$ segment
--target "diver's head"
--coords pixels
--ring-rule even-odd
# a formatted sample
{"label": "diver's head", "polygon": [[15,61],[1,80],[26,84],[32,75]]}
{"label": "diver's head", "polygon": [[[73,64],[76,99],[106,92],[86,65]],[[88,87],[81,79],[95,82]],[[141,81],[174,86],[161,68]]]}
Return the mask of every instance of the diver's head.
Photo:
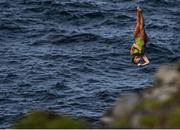
{"label": "diver's head", "polygon": [[141,56],[135,56],[132,58],[132,62],[135,64],[138,64],[140,62],[141,58]]}

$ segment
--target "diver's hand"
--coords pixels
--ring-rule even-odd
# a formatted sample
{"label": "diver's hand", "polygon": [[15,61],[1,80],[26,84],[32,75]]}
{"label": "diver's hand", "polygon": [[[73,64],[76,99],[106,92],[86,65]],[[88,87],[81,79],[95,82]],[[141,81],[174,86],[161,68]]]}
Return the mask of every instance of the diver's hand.
{"label": "diver's hand", "polygon": [[138,63],[137,66],[139,66],[139,67],[144,65],[140,64],[142,63]]}

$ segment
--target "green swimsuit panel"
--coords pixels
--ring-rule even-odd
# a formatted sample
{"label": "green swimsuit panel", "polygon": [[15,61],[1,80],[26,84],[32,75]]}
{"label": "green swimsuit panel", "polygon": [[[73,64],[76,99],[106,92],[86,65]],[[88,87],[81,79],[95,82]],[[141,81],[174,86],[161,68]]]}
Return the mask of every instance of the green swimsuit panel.
{"label": "green swimsuit panel", "polygon": [[137,37],[136,40],[135,40],[138,47],[141,48],[141,52],[140,50],[135,48],[133,54],[136,55],[144,55],[144,47],[145,45],[143,40],[139,37]]}

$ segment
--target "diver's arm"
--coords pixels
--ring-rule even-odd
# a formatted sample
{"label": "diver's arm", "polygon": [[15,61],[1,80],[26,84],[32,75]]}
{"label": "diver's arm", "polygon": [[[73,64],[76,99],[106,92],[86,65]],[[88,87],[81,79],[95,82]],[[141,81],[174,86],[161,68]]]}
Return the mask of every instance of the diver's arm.
{"label": "diver's arm", "polygon": [[144,66],[150,63],[149,58],[148,60],[147,56],[144,55],[143,57],[144,63],[139,65],[140,66]]}
{"label": "diver's arm", "polygon": [[133,54],[134,49],[139,49],[137,50],[141,51],[141,47],[140,49],[138,45],[134,43],[132,46],[130,52],[132,56]]}
{"label": "diver's arm", "polygon": [[132,56],[135,48],[134,47],[134,46],[132,46],[130,52],[130,53]]}
{"label": "diver's arm", "polygon": [[138,45],[134,43],[133,45],[134,47],[135,48],[141,51],[141,47],[140,49]]}

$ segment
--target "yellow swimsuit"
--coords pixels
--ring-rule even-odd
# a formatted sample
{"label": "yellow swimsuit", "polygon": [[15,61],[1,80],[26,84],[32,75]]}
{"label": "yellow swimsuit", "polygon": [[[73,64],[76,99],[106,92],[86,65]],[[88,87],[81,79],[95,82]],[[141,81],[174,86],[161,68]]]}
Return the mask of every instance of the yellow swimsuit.
{"label": "yellow swimsuit", "polygon": [[136,48],[134,49],[133,54],[134,55],[144,55],[144,50],[145,44],[143,40],[142,41],[141,37],[137,37],[136,40],[135,39],[137,46],[142,50],[140,50]]}

